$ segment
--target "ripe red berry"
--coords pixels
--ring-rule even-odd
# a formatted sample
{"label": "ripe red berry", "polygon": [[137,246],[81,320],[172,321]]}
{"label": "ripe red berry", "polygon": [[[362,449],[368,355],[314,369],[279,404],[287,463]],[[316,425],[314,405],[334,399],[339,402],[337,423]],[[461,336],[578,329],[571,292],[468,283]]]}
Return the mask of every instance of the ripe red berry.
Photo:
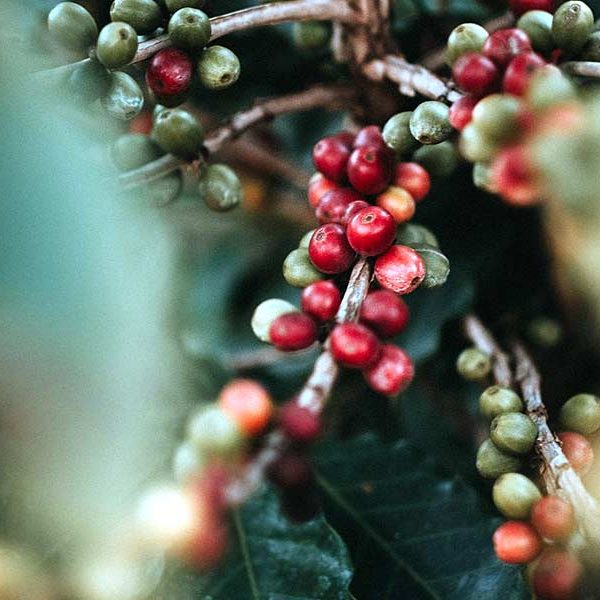
{"label": "ripe red berry", "polygon": [[494,189],[509,203],[519,206],[535,204],[540,198],[540,193],[531,164],[528,152],[524,146],[513,146],[500,151],[494,159],[491,168],[491,182]]}
{"label": "ripe red berry", "polygon": [[522,564],[532,561],[542,551],[542,540],[532,526],[528,523],[521,521],[507,521],[498,527],[493,535],[493,543],[495,552],[499,559],[510,564]]}
{"label": "ripe red berry", "polygon": [[431,180],[429,174],[426,169],[417,163],[411,162],[401,162],[396,165],[392,181],[392,185],[398,187],[406,189],[411,195],[414,200],[418,202],[424,198],[429,193],[431,186]]}
{"label": "ripe red berry", "polygon": [[542,537],[552,541],[562,541],[568,538],[573,531],[575,524],[573,508],[571,504],[556,496],[545,496],[536,502],[531,511],[531,521],[533,526]]}
{"label": "ripe red berry", "polygon": [[316,341],[317,337],[317,328],[313,319],[304,313],[296,312],[284,314],[275,319],[272,324],[269,331],[269,336],[272,343],[279,349],[285,351],[291,351],[300,350],[308,347]]}
{"label": "ripe red berry", "polygon": [[181,50],[176,48],[166,48],[156,53],[150,60],[146,73],[146,81],[149,88],[157,95],[163,97],[169,97],[181,95],[187,91],[190,86],[193,72],[193,63],[188,54]]}
{"label": "ripe red berry", "polygon": [[449,112],[449,121],[453,128],[459,131],[461,131],[471,122],[473,109],[480,99],[476,96],[466,95],[460,98],[451,105]]}
{"label": "ripe red berry", "polygon": [[390,155],[387,151],[380,146],[374,145],[362,146],[354,150],[349,158],[347,171],[350,182],[353,187],[360,192],[367,195],[380,193],[388,186],[392,173],[392,165]]}
{"label": "ripe red berry", "polygon": [[496,65],[488,58],[482,54],[478,53],[466,53],[458,58],[455,62],[452,68],[453,79],[458,86],[466,92],[478,95],[482,95],[492,90],[498,80],[499,74]]}
{"label": "ripe red berry", "polygon": [[374,363],[378,356],[380,348],[379,342],[375,334],[369,329],[362,324],[348,322],[337,325],[332,331],[329,339],[331,352],[335,360],[347,367],[363,369]]}
{"label": "ripe red berry", "polygon": [[313,162],[316,168],[327,178],[338,183],[343,183],[346,179],[346,169],[351,151],[343,141],[333,135],[322,139],[313,147]]}
{"label": "ripe red berry", "polygon": [[407,388],[414,376],[414,366],[410,357],[400,348],[392,344],[381,344],[379,358],[372,366],[363,371],[363,375],[369,387],[379,394],[392,397],[397,395]]}
{"label": "ripe red berry", "polygon": [[356,136],[353,146],[355,148],[359,148],[363,146],[374,145],[388,148],[387,147],[382,136],[382,131],[380,127],[375,125],[370,125],[361,129]]}
{"label": "ripe red berry", "polygon": [[360,312],[360,322],[364,324],[374,331],[380,338],[388,338],[393,337],[405,329],[409,321],[409,309],[405,302],[396,294],[389,290],[377,290],[369,293],[362,304]]}
{"label": "ripe red berry", "polygon": [[588,440],[581,434],[569,431],[561,433],[557,436],[562,444],[562,448],[563,452],[573,468],[576,472],[582,475],[588,471],[591,466],[594,459],[594,455],[592,447]]}
{"label": "ripe red berry", "polygon": [[391,246],[394,241],[396,234],[396,222],[390,213],[384,209],[377,206],[372,206],[362,210],[352,217],[348,224],[346,231],[347,238],[350,245],[356,252],[364,256],[375,256],[381,254]]}
{"label": "ripe red berry", "polygon": [[279,413],[279,426],[285,436],[297,443],[304,444],[311,443],[320,435],[321,429],[321,424],[319,416],[306,408],[299,406],[295,400],[291,400],[282,406]]}
{"label": "ripe red berry", "polygon": [[299,490],[312,485],[314,481],[314,474],[311,466],[306,456],[297,452],[286,452],[277,459],[270,467],[268,471],[268,475],[270,480],[281,489],[292,490]]}
{"label": "ripe red berry", "polygon": [[355,255],[347,240],[345,230],[341,225],[334,223],[328,223],[316,229],[311,238],[308,249],[310,260],[317,269],[323,273],[332,274],[340,273],[348,270],[354,261]]}
{"label": "ripe red berry", "polygon": [[316,215],[320,223],[342,223],[347,208],[350,203],[360,200],[362,200],[362,196],[357,192],[351,188],[339,188],[327,192],[322,198],[316,210]]}
{"label": "ripe red berry", "polygon": [[356,214],[362,210],[371,206],[369,203],[363,200],[358,200],[351,203],[347,206],[346,211],[343,218],[341,224],[346,227],[349,222]]}
{"label": "ripe red berry", "polygon": [[546,549],[539,558],[533,573],[533,589],[537,598],[541,600],[571,600],[577,597],[577,589],[583,573],[583,567],[577,558],[567,550],[554,547]]}
{"label": "ripe red berry", "polygon": [[206,521],[192,533],[192,538],[181,548],[175,549],[183,561],[191,567],[198,570],[207,571],[215,568],[222,560],[227,550],[229,543],[229,533],[227,527],[220,522],[213,521],[212,519],[206,519]]}
{"label": "ripe red berry", "polygon": [[341,301],[341,295],[339,290],[333,281],[329,280],[324,280],[313,283],[304,289],[301,296],[301,307],[304,312],[312,317],[319,322],[326,322],[334,318],[339,308]]}
{"label": "ripe red berry", "polygon": [[352,149],[355,141],[356,136],[352,133],[348,131],[341,131],[333,136],[338,139],[343,143],[350,149]]}
{"label": "ripe red berry", "polygon": [[426,274],[425,263],[419,254],[413,249],[407,246],[399,245],[394,245],[384,254],[377,258],[374,271],[377,280],[381,286],[399,294],[407,294],[415,290],[422,282]]}
{"label": "ripe red berry", "polygon": [[493,61],[498,67],[504,67],[515,57],[522,53],[527,52],[532,50],[531,43],[528,36],[523,30],[516,28],[509,28],[496,31],[487,38],[482,49],[483,54]]}
{"label": "ripe red berry", "polygon": [[555,0],[509,0],[509,7],[516,17],[518,17],[527,12],[533,10],[540,10],[552,13],[554,13],[555,7]]}
{"label": "ripe red berry", "polygon": [[328,179],[321,173],[315,173],[311,178],[308,185],[308,199],[310,204],[313,208],[317,208],[324,195],[328,192],[339,188],[338,184]]}
{"label": "ripe red berry", "polygon": [[546,64],[545,60],[540,56],[533,52],[524,52],[511,60],[506,69],[503,81],[503,88],[504,92],[519,96],[523,96],[527,91],[531,80],[536,70]]}

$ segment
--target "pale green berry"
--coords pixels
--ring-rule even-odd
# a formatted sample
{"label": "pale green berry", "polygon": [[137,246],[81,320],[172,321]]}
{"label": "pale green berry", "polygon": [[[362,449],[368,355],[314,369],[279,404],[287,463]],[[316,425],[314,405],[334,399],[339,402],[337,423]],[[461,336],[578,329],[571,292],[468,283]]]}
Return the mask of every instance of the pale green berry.
{"label": "pale green berry", "polygon": [[152,133],[152,137],[164,151],[186,159],[196,158],[202,149],[203,141],[203,128],[193,114],[181,109],[167,109],[160,112],[155,119]]}
{"label": "pale green berry", "polygon": [[562,428],[569,431],[574,431],[583,435],[589,435],[596,432],[600,427],[600,405],[598,397],[591,394],[582,393],[572,397],[561,407],[560,416],[560,423]]}
{"label": "pale green berry", "polygon": [[492,366],[491,359],[489,355],[474,347],[470,347],[462,351],[457,360],[456,367],[459,374],[466,379],[472,381],[480,381],[489,375]]}
{"label": "pale green berry", "polygon": [[473,175],[473,182],[476,187],[491,193],[495,193],[497,191],[492,178],[491,168],[488,163],[476,162],[473,166],[472,177]]}
{"label": "pale green berry", "polygon": [[461,132],[459,143],[460,152],[469,162],[488,162],[493,158],[497,150],[497,144],[478,127],[473,123],[469,123]]}
{"label": "pale green berry", "polygon": [[205,167],[202,171],[199,183],[199,193],[209,208],[218,212],[223,212],[231,210],[241,204],[243,197],[243,191],[241,183],[235,172],[228,166],[224,164],[215,164]]}
{"label": "pale green berry", "polygon": [[410,120],[412,115],[412,111],[405,111],[394,115],[388,120],[384,126],[382,133],[383,138],[387,146],[393,150],[398,154],[403,154],[412,151],[418,144],[411,132],[410,127]]}
{"label": "pale green berry", "polygon": [[437,144],[447,139],[451,134],[453,129],[449,122],[449,107],[440,101],[424,101],[412,113],[409,123],[410,131],[414,138],[424,145]]}
{"label": "pale green berry", "polygon": [[207,457],[234,457],[241,449],[244,441],[242,433],[234,420],[216,405],[209,405],[200,409],[189,421],[187,430],[188,440],[197,450],[201,454]]}
{"label": "pale green berry", "polygon": [[521,466],[521,461],[519,458],[506,453],[497,448],[490,439],[486,439],[478,449],[476,461],[476,468],[482,477],[490,479],[495,479],[501,475],[519,470]]}
{"label": "pale green berry", "polygon": [[502,414],[506,413],[519,412],[523,410],[523,402],[517,393],[510,389],[497,385],[486,388],[479,398],[479,407],[481,415],[489,421]]}
{"label": "pale green berry", "polygon": [[528,416],[519,412],[514,412],[510,413],[505,413],[495,417],[490,426],[490,437],[495,445],[503,451],[512,454],[521,455],[526,454],[532,449],[536,439],[538,431],[536,426]]}
{"label": "pale green berry", "polygon": [[532,47],[535,51],[546,53],[552,51],[555,46],[552,34],[552,27],[553,15],[548,12],[540,10],[533,10],[525,13],[520,17],[517,23],[517,27],[525,32],[528,36],[531,42]]}
{"label": "pale green berry", "polygon": [[464,23],[459,25],[450,33],[447,43],[446,60],[447,64],[451,66],[461,55],[472,52],[479,52],[482,48],[489,35],[487,31],[480,25],[473,23]]}
{"label": "pale green berry", "polygon": [[447,177],[455,170],[459,163],[459,158],[455,146],[452,142],[446,141],[436,145],[423,146],[413,153],[413,160],[423,166],[429,173],[432,177]]}
{"label": "pale green berry", "polygon": [[114,0],[110,9],[110,17],[113,22],[125,22],[132,26],[138,34],[143,35],[151,33],[161,25],[162,19],[162,14],[159,5],[153,0]]}
{"label": "pale green berry", "polygon": [[98,29],[95,21],[91,14],[82,6],[73,2],[61,2],[52,9],[48,16],[48,26],[50,34],[60,43],[67,48],[76,51],[84,51],[95,43],[98,36]]}
{"label": "pale green berry", "polygon": [[264,342],[270,342],[270,336],[269,334],[272,323],[280,316],[292,312],[298,312],[298,308],[289,302],[281,299],[273,298],[264,301],[257,306],[252,317],[251,324],[252,329],[257,338]]}
{"label": "pale green berry", "polygon": [[173,467],[174,477],[177,482],[181,484],[186,484],[196,478],[206,464],[206,460],[196,447],[189,442],[185,442],[176,449],[173,459]]}
{"label": "pale green berry", "polygon": [[563,50],[568,54],[574,55],[583,48],[594,26],[594,19],[593,14],[589,6],[578,0],[571,0],[560,5],[554,14],[552,25],[552,34],[557,46]]}
{"label": "pale green berry", "polygon": [[473,110],[471,123],[485,136],[491,138],[497,142],[505,142],[510,140],[519,135],[518,118],[523,107],[520,99],[514,96],[506,94],[490,94],[478,102]]}
{"label": "pale green berry", "polygon": [[214,45],[205,48],[200,56],[198,63],[198,74],[201,82],[205,87],[215,90],[223,89],[235,83],[239,77],[240,73],[240,63],[238,57],[230,50],[222,46]]}
{"label": "pale green berry", "polygon": [[576,95],[575,87],[571,81],[560,69],[553,65],[546,65],[535,72],[532,78],[527,91],[527,99],[530,107],[536,111],[543,111],[553,106],[558,103],[566,103],[574,99]]}
{"label": "pale green berry", "polygon": [[209,18],[203,11],[192,8],[182,8],[172,15],[168,25],[168,31],[169,37],[175,46],[182,48],[194,53],[201,51],[209,41],[211,36],[211,24]]}
{"label": "pale green berry", "polygon": [[122,72],[112,72],[110,86],[106,94],[102,100],[102,104],[106,111],[112,116],[121,120],[131,120],[141,112],[144,104],[144,96],[140,87],[132,77],[126,73]]}
{"label": "pale green berry", "polygon": [[128,24],[123,22],[114,22],[105,26],[101,31],[98,37],[96,48],[96,55],[99,61],[105,66],[110,69],[116,69],[124,66],[128,64],[133,60],[138,48],[138,41],[137,34],[133,28]]}
{"label": "pale green berry", "polygon": [[536,485],[527,477],[519,473],[507,473],[500,476],[493,485],[493,497],[494,503],[498,510],[508,519],[527,520],[535,503],[543,497]]}
{"label": "pale green berry", "polygon": [[304,288],[311,284],[321,280],[326,276],[316,269],[310,260],[307,248],[299,248],[292,251],[286,258],[283,264],[283,274],[286,281],[289,285],[300,288]]}
{"label": "pale green berry", "polygon": [[304,234],[299,243],[298,247],[301,248],[308,249],[311,240],[313,235],[316,230],[317,229],[313,229]]}

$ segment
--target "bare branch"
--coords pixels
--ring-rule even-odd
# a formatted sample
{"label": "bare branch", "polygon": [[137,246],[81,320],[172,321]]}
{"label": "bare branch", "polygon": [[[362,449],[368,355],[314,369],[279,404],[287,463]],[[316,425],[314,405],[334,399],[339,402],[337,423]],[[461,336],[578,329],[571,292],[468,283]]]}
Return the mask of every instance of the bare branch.
{"label": "bare branch", "polygon": [[600,78],[600,62],[590,61],[572,61],[564,63],[560,66],[562,70],[571,75],[595,78]]}

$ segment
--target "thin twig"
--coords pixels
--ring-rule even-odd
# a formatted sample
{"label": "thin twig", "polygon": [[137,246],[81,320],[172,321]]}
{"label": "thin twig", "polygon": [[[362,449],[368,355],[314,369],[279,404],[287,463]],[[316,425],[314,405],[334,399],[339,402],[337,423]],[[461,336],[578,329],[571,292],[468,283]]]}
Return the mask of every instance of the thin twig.
{"label": "thin twig", "polygon": [[560,66],[562,70],[571,75],[595,78],[600,78],[600,62],[592,61],[572,61],[564,63]]}
{"label": "thin twig", "polygon": [[271,346],[268,346],[236,353],[229,357],[226,361],[226,366],[231,369],[237,371],[245,371],[270,366],[284,360],[307,355],[313,352],[318,345],[318,343],[306,349],[294,352],[283,352]]}

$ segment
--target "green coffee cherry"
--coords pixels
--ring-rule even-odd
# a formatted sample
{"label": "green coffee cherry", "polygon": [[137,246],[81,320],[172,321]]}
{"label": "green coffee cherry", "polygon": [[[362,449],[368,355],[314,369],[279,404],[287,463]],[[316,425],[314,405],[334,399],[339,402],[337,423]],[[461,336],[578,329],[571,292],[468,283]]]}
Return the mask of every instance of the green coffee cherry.
{"label": "green coffee cherry", "polygon": [[552,34],[557,46],[569,54],[573,55],[583,48],[594,26],[594,18],[591,9],[584,3],[578,0],[571,0],[559,6],[553,16],[552,29]]}
{"label": "green coffee cherry", "polygon": [[166,7],[170,13],[174,13],[179,10],[187,7],[199,9],[203,8],[206,0],[165,0]]}
{"label": "green coffee cherry", "polygon": [[513,139],[515,135],[519,135],[518,118],[520,112],[522,108],[522,104],[519,98],[506,94],[492,94],[487,96],[478,102],[473,110],[471,123],[480,131],[483,136],[491,138],[496,142],[505,142]]}
{"label": "green coffee cherry", "polygon": [[427,101],[420,104],[412,113],[409,123],[410,131],[414,138],[423,144],[437,144],[447,139],[451,134],[453,129],[448,120],[449,108],[444,103],[437,101]]}
{"label": "green coffee cherry", "polygon": [[512,456],[503,452],[496,447],[490,439],[486,439],[481,445],[478,450],[476,460],[476,467],[481,476],[485,478],[494,479],[506,473],[514,472],[519,470],[521,466],[521,461],[518,457]]}
{"label": "green coffee cherry", "polygon": [[512,454],[520,455],[527,454],[532,448],[537,437],[537,427],[527,415],[519,412],[513,412],[511,413],[505,413],[495,417],[490,426],[490,437],[495,445],[503,451]]}
{"label": "green coffee cherry", "polygon": [[98,36],[98,29],[95,21],[91,14],[83,7],[73,2],[62,2],[51,10],[48,16],[48,26],[50,34],[60,43],[65,47],[75,51],[84,51],[95,43]]}
{"label": "green coffee cherry", "polygon": [[121,120],[130,120],[139,114],[143,108],[144,100],[143,92],[140,87],[132,77],[125,73],[121,72],[113,72],[111,75],[111,82],[107,93],[102,100],[102,104],[106,111],[114,117]]}
{"label": "green coffee cherry", "polygon": [[138,44],[137,35],[135,31],[129,24],[122,22],[114,22],[105,26],[101,31],[98,37],[96,49],[96,55],[99,61],[108,68],[113,69],[119,68],[124,66],[131,62],[137,52]]}
{"label": "green coffee cherry", "polygon": [[313,266],[309,258],[308,250],[305,248],[298,248],[290,253],[286,258],[283,264],[283,276],[288,284],[300,288],[304,288],[311,284],[324,278],[325,276]]}
{"label": "green coffee cherry", "polygon": [[447,280],[450,270],[450,264],[448,258],[434,246],[426,244],[416,244],[412,246],[422,258],[425,264],[426,274],[421,286],[425,288],[434,288],[443,285]]}
{"label": "green coffee cherry", "polygon": [[156,143],[148,135],[138,134],[126,134],[119,137],[113,144],[111,148],[111,157],[116,167],[121,171],[129,171],[140,167],[159,158],[163,153]]}
{"label": "green coffee cherry", "polygon": [[170,153],[183,158],[192,159],[197,157],[202,148],[203,140],[203,131],[202,127],[195,117],[190,113],[181,109],[164,109],[157,117],[154,123],[152,133],[152,137],[165,152]]}
{"label": "green coffee cherry", "polygon": [[497,191],[492,180],[491,168],[488,163],[476,162],[473,166],[472,176],[474,185],[478,188],[491,193],[495,193]]}
{"label": "green coffee cherry", "polygon": [[600,405],[598,397],[591,394],[579,394],[569,399],[562,407],[560,413],[560,423],[562,428],[569,431],[574,431],[583,435],[589,435],[597,431],[600,427]]}
{"label": "green coffee cherry", "polygon": [[497,149],[496,143],[479,128],[473,123],[469,123],[461,132],[459,143],[459,147],[462,155],[470,162],[487,162],[492,159]]}
{"label": "green coffee cherry", "polygon": [[594,31],[589,37],[580,55],[579,59],[586,61],[592,61],[596,62],[600,61],[600,31]]}
{"label": "green coffee cherry", "polygon": [[574,85],[568,77],[564,75],[560,69],[553,65],[546,65],[535,72],[527,91],[527,99],[530,107],[537,111],[543,111],[557,103],[567,102],[575,98],[576,92]]}
{"label": "green coffee cherry", "polygon": [[310,242],[311,239],[313,234],[316,229],[312,229],[305,234],[304,235],[301,239],[298,246],[300,248],[308,249]]}
{"label": "green coffee cherry", "polygon": [[235,421],[224,412],[217,405],[209,405],[199,410],[189,421],[187,432],[189,441],[200,454],[209,457],[232,457],[240,451],[243,444],[243,436]]}
{"label": "green coffee cherry", "polygon": [[318,21],[306,21],[302,22],[294,22],[292,31],[294,43],[299,50],[306,52],[313,52],[326,47],[330,38],[330,29],[325,23]]}
{"label": "green coffee cherry", "polygon": [[162,19],[162,14],[159,5],[153,0],[114,0],[110,9],[110,17],[113,22],[125,22],[132,26],[138,34],[143,35],[151,33],[161,25]]}
{"label": "green coffee cherry", "polygon": [[437,238],[430,230],[423,226],[413,223],[406,223],[399,226],[397,231],[396,242],[399,244],[414,247],[424,244],[434,248],[439,248],[439,244]]}
{"label": "green coffee cherry", "polygon": [[456,360],[456,370],[466,379],[470,381],[480,381],[489,375],[492,368],[492,361],[489,356],[477,348],[467,348],[461,352]]}
{"label": "green coffee cherry", "polygon": [[199,181],[199,193],[208,207],[213,210],[219,212],[223,212],[231,210],[239,205],[243,198],[243,192],[241,183],[235,172],[228,166],[224,164],[213,164],[204,168]]}
{"label": "green coffee cherry", "polygon": [[553,15],[548,12],[540,10],[533,10],[525,13],[520,17],[517,23],[517,27],[527,33],[533,49],[538,52],[547,53],[553,50],[555,46],[552,34],[552,27]]}
{"label": "green coffee cherry", "polygon": [[480,25],[473,23],[463,23],[455,28],[449,35],[447,43],[446,60],[447,64],[451,66],[461,55],[471,52],[479,52],[489,35],[487,31]]}
{"label": "green coffee cherry", "polygon": [[405,111],[397,114],[391,117],[386,123],[382,131],[383,139],[388,146],[398,154],[403,154],[412,151],[418,144],[411,132],[410,127],[410,120],[412,115],[412,111]]}
{"label": "green coffee cherry", "polygon": [[298,308],[285,300],[273,298],[264,301],[256,307],[251,320],[251,326],[253,331],[257,338],[264,342],[270,342],[269,332],[272,324],[279,316],[293,312],[298,312]]}
{"label": "green coffee cherry", "polygon": [[169,37],[174,45],[194,53],[199,52],[203,49],[210,40],[211,32],[211,26],[209,18],[203,11],[192,8],[182,8],[172,15],[169,21],[168,28]]}
{"label": "green coffee cherry", "polygon": [[183,182],[180,173],[171,173],[143,186],[140,190],[144,201],[151,206],[160,207],[169,204],[177,199],[183,187]]}
{"label": "green coffee cherry", "polygon": [[541,499],[542,495],[536,485],[527,477],[519,473],[507,473],[500,476],[493,485],[493,497],[494,503],[498,510],[508,519],[528,520],[534,504]]}
{"label": "green coffee cherry", "polygon": [[204,49],[198,61],[198,74],[201,82],[206,88],[217,90],[226,88],[236,82],[240,74],[240,63],[238,57],[230,50],[222,46],[214,45]]}
{"label": "green coffee cherry", "polygon": [[81,103],[86,104],[91,103],[105,95],[109,88],[111,80],[111,74],[107,71],[105,67],[95,60],[91,60],[77,67],[70,75],[67,81],[67,87],[70,97]]}
{"label": "green coffee cherry", "polygon": [[506,413],[519,412],[523,410],[523,403],[520,397],[511,389],[502,387],[498,385],[487,387],[479,398],[479,407],[481,415],[489,421],[502,414]]}
{"label": "green coffee cherry", "polygon": [[459,162],[459,158],[454,144],[447,141],[431,146],[424,146],[418,149],[413,155],[413,160],[422,165],[433,177],[447,177],[455,170]]}
{"label": "green coffee cherry", "polygon": [[206,464],[206,460],[191,443],[185,442],[176,449],[173,460],[173,471],[175,480],[181,484],[185,484],[194,479]]}

